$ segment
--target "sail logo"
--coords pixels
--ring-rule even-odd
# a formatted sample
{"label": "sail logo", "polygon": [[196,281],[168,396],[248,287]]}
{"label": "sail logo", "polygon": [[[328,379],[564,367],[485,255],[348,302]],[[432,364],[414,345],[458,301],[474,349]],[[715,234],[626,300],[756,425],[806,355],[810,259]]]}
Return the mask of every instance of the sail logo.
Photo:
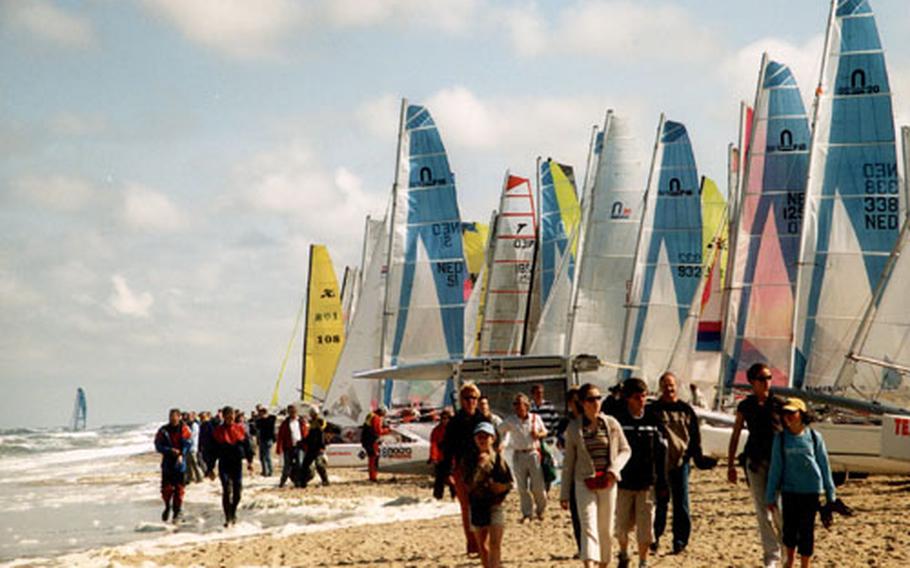
{"label": "sail logo", "polygon": [[430,167],[424,166],[419,169],[417,183],[412,183],[410,188],[426,188],[449,185],[449,181],[446,177],[434,179],[434,175]]}
{"label": "sail logo", "polygon": [[788,129],[784,129],[780,132],[778,145],[770,144],[767,145],[766,150],[768,153],[775,152],[782,152],[805,151],[809,148],[805,142],[801,143],[795,143],[793,139],[793,133]]}
{"label": "sail logo", "polygon": [[684,189],[679,178],[674,177],[669,180],[667,190],[658,190],[658,195],[664,195],[676,197],[677,196],[689,196],[693,195],[693,189]]}
{"label": "sail logo", "polygon": [[865,195],[863,199],[864,227],[869,230],[897,230],[899,226],[900,205],[898,195],[898,177],[896,163],[865,163],[862,167]]}
{"label": "sail logo", "polygon": [[849,86],[843,86],[838,88],[836,92],[837,95],[851,96],[860,95],[875,94],[879,93],[881,89],[879,85],[875,84],[867,84],[867,80],[866,71],[861,68],[855,68],[850,75],[850,82]]}
{"label": "sail logo", "polygon": [[621,201],[614,201],[611,207],[610,218],[613,219],[630,219],[632,211],[630,207],[625,207]]}

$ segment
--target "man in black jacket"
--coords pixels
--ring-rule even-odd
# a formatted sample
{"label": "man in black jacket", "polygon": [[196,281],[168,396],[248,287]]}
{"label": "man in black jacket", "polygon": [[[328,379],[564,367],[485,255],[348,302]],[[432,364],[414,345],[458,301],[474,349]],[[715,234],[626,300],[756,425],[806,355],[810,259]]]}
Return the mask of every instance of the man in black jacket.
{"label": "man in black jacket", "polygon": [[272,414],[263,406],[257,407],[257,416],[255,422],[259,456],[262,471],[262,475],[266,477],[271,476],[273,472],[273,468],[271,460],[271,448],[275,441],[275,433],[276,417]]}
{"label": "man in black jacket", "polygon": [[618,409],[615,417],[620,422],[627,440],[632,449],[632,456],[622,470],[618,490],[616,506],[616,535],[620,548],[618,568],[628,568],[629,558],[628,554],[629,534],[632,529],[636,530],[640,567],[647,566],[649,547],[654,538],[653,532],[654,514],[654,491],[659,496],[667,495],[666,470],[666,442],[662,427],[656,415],[646,404],[648,390],[645,382],[637,378],[630,378],[623,382],[622,392],[626,405]]}
{"label": "man in black jacket", "polygon": [[320,416],[317,407],[311,407],[309,411],[309,430],[305,442],[306,450],[302,468],[303,479],[300,486],[305,487],[314,476],[313,469],[319,475],[322,485],[329,485],[329,479],[327,474],[325,453],[325,438],[326,420]]}

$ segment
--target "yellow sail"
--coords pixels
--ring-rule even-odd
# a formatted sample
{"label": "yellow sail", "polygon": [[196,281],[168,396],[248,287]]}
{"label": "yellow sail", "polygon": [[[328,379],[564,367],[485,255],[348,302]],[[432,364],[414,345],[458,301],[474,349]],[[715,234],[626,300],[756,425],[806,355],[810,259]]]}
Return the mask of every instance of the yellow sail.
{"label": "yellow sail", "polygon": [[465,258],[467,264],[468,272],[475,278],[481,271],[485,263],[485,249],[487,245],[489,230],[489,225],[477,222],[465,222],[462,226],[463,242]]}
{"label": "yellow sail", "polygon": [[714,255],[715,248],[719,245],[721,252],[719,281],[722,283],[727,262],[727,231],[724,219],[726,212],[726,200],[716,184],[711,178],[703,178],[701,199],[702,219],[702,240],[703,246],[702,259],[705,269],[709,269]]}
{"label": "yellow sail", "polygon": [[577,229],[581,219],[581,210],[575,187],[574,180],[569,178],[561,165],[553,161],[551,166],[554,188],[564,227],[565,234],[571,239],[570,248],[573,258],[577,255],[578,235]]}
{"label": "yellow sail", "polygon": [[320,402],[324,401],[333,377],[344,343],[344,325],[339,286],[327,247],[323,245],[311,245],[306,326],[304,341],[304,359],[302,400],[312,402]]}

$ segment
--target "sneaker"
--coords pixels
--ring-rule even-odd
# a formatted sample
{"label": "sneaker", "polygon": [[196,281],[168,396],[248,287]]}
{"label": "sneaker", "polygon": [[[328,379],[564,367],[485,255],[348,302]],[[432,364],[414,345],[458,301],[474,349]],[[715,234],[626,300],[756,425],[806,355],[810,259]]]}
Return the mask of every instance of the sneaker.
{"label": "sneaker", "polygon": [[539,512],[536,517],[538,521],[543,521],[545,517],[545,516],[544,512]]}
{"label": "sneaker", "polygon": [[686,546],[686,544],[681,542],[674,542],[672,550],[672,554],[675,555],[680,554],[685,550]]}
{"label": "sneaker", "polygon": [[166,504],[163,512],[161,518],[163,522],[167,521],[170,514],[171,508],[169,503],[167,504]]}
{"label": "sneaker", "polygon": [[659,548],[659,540],[655,539],[649,546],[649,549],[652,554],[656,554],[658,552]]}
{"label": "sneaker", "polygon": [[531,516],[523,516],[518,523],[523,524],[531,520]]}
{"label": "sneaker", "polygon": [[647,568],[648,566],[648,561],[643,559],[639,561],[639,568]]}
{"label": "sneaker", "polygon": [[617,568],[628,568],[629,564],[629,559],[628,555],[624,553],[620,553],[618,557],[618,561]]}
{"label": "sneaker", "polygon": [[173,524],[177,525],[181,517],[181,512],[180,510],[175,508],[173,512],[172,520]]}

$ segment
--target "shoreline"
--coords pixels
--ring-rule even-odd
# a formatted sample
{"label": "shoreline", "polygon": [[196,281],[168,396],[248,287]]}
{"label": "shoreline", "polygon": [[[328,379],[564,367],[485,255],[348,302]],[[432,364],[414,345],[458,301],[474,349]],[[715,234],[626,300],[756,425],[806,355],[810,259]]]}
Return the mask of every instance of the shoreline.
{"label": "shoreline", "polygon": [[[163,536],[158,546],[144,547],[140,544],[98,549],[54,559],[50,562],[98,566],[326,566],[458,567],[480,566],[479,559],[466,557],[457,505],[447,499],[441,502],[430,502],[431,482],[427,476],[381,474],[380,484],[369,484],[362,470],[329,470],[334,480],[329,487],[312,486],[306,489],[260,488],[259,494],[306,507],[308,502],[322,500],[341,502],[352,497],[377,497],[393,504],[425,503],[438,514],[434,519],[408,520],[407,516],[384,517],[373,523],[331,527],[314,532],[301,525],[277,527],[267,534],[236,534],[212,533],[219,539],[170,547]],[[905,566],[910,564],[910,533],[906,528],[906,512],[910,510],[910,478],[877,476],[850,482],[839,488],[839,496],[857,512],[853,518],[838,517],[830,532],[817,525],[815,566]],[[695,568],[705,566],[759,566],[761,555],[749,490],[741,483],[735,488],[725,481],[725,468],[721,466],[711,471],[693,471],[690,486],[692,537],[685,553],[675,556],[669,554],[669,538],[665,534],[659,554],[651,559],[650,566]],[[569,514],[559,509],[557,488],[551,490],[545,521],[519,524],[518,497],[514,489],[506,500],[507,520],[503,545],[504,566],[578,566]],[[240,511],[241,525],[252,502],[245,498]]]}

